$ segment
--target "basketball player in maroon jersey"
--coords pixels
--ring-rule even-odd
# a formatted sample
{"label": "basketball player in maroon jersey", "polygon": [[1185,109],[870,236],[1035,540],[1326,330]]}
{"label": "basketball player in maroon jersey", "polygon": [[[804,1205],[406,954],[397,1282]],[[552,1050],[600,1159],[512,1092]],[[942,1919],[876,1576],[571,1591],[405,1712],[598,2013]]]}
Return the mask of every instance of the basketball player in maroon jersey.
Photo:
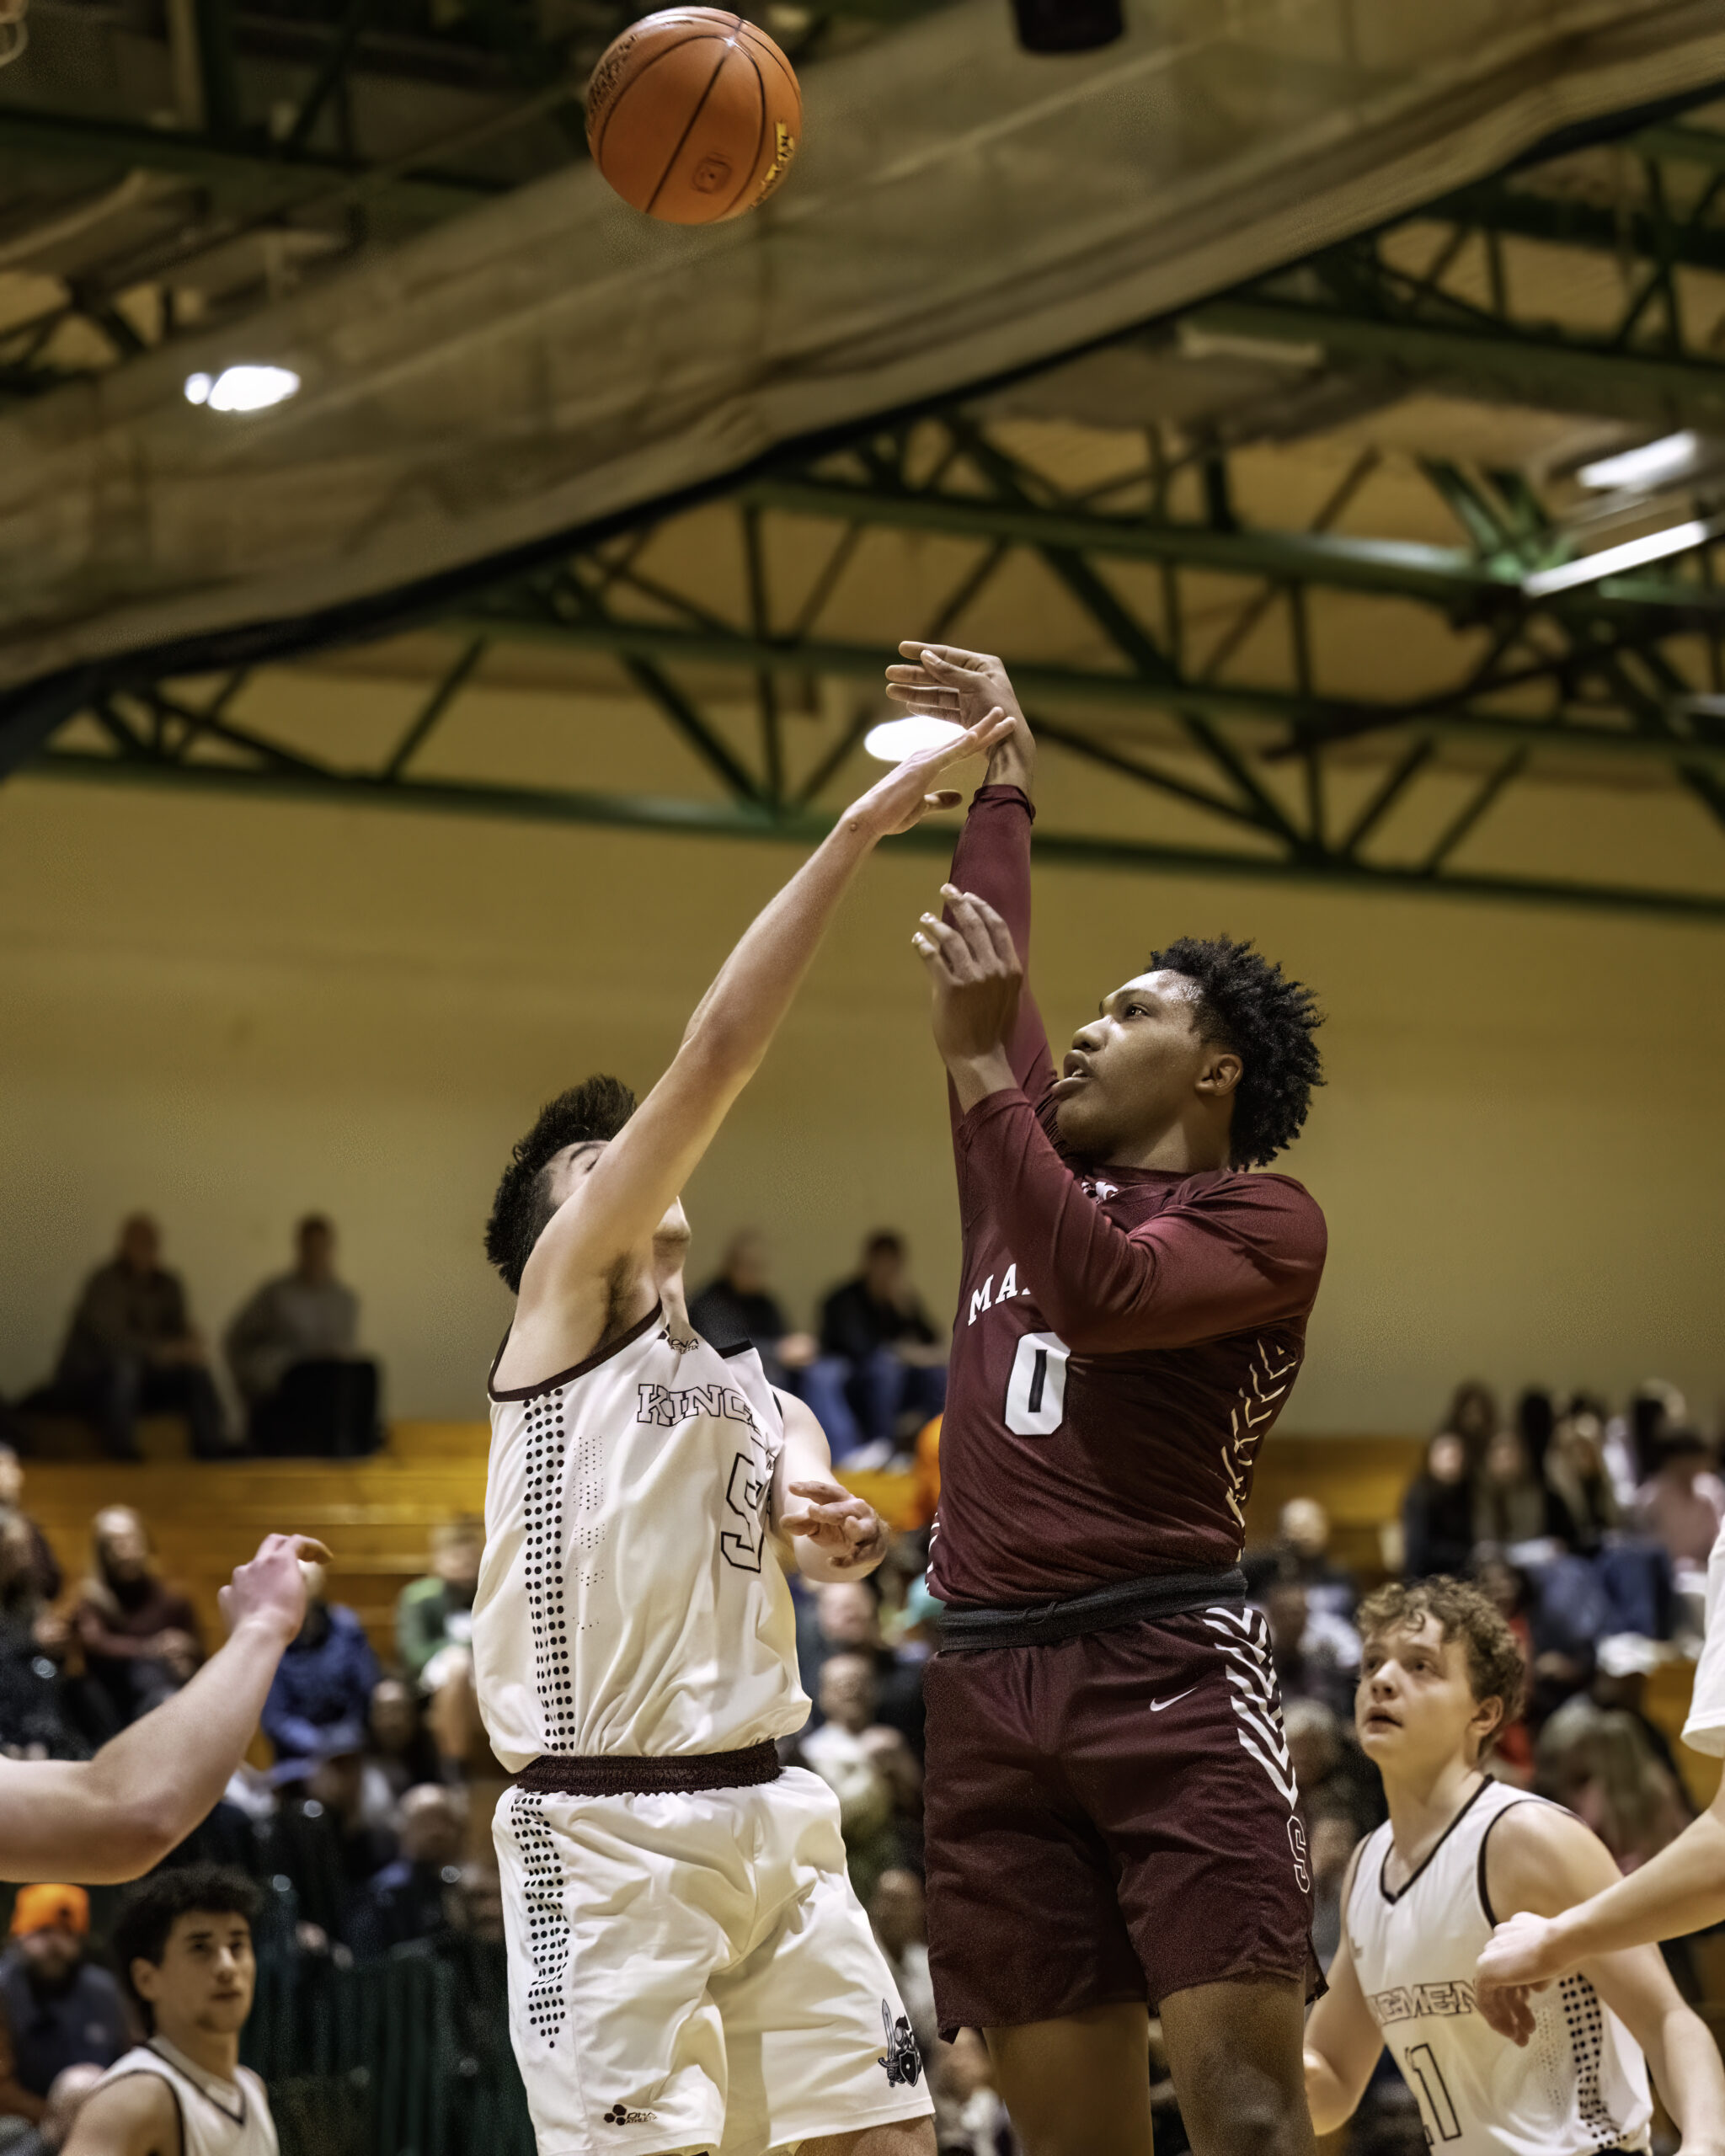
{"label": "basketball player in maroon jersey", "polygon": [[943,2032],[980,2025],[1029,2156],[1151,2156],[1146,2023],[1159,2013],[1175,2087],[1196,2156],[1294,2156],[1313,2148],[1300,2052],[1310,1984],[1310,1877],[1264,1621],[1245,1609],[1239,1557],[1255,1456],[1292,1388],[1327,1247],[1322,1214],[1297,1182],[1251,1173],[1296,1136],[1319,1075],[1312,996],[1244,943],[1183,940],[1104,998],[1056,1075],[1043,1026],[1022,979],[1029,939],[1033,743],[997,659],[908,643],[889,686],[911,709],[971,722],[997,706],[1012,717],[958,845],[943,920],[925,914],[915,941],[932,980],[934,1034],[949,1075],[964,1245],[929,1584],[947,1606],[941,1651],[927,1670],[927,1871],[932,1970]]}

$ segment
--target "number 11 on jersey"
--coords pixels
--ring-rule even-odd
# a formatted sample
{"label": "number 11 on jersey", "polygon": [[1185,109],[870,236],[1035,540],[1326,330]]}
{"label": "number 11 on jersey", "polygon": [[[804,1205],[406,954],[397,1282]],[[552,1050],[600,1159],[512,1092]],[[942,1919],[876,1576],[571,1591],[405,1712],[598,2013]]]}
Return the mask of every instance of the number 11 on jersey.
{"label": "number 11 on jersey", "polygon": [[1027,1332],[1018,1342],[1008,1383],[1004,1415],[1007,1428],[1016,1434],[1032,1438],[1053,1434],[1062,1422],[1069,1349],[1053,1332]]}

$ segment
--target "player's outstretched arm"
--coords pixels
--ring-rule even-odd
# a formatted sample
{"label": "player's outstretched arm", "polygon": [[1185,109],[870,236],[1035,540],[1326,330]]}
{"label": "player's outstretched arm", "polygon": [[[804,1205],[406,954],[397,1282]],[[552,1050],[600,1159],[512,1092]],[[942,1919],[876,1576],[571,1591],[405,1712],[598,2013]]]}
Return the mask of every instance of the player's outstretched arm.
{"label": "player's outstretched arm", "polygon": [[[1306,2089],[1313,2129],[1320,2137],[1337,2131],[1356,2111],[1382,2047],[1381,2035],[1365,1998],[1344,1926],[1339,1947],[1327,1974],[1328,1989],[1313,2009],[1306,2022],[1304,2041]],[[1347,1908],[1359,1852],[1356,1849],[1343,1886],[1343,1908]]]}
{"label": "player's outstretched arm", "polygon": [[0,1760],[0,1873],[19,1881],[72,1880],[98,1885],[133,1880],[161,1860],[209,1814],[246,1753],[281,1654],[303,1623],[306,1601],[299,1556],[328,1558],[322,1545],[305,1538],[271,1534],[221,1594],[230,1639],[182,1690],[115,1737],[88,1762]]}
{"label": "player's outstretched arm", "polygon": [[837,1483],[832,1473],[828,1438],[810,1408],[793,1396],[776,1392],[783,1415],[784,1442],[775,1471],[771,1516],[782,1561],[816,1583],[860,1578],[873,1572],[884,1557],[891,1538],[886,1524],[872,1506]]}
{"label": "player's outstretched arm", "polygon": [[91,2094],[78,2110],[61,2156],[183,2156],[178,2105],[172,2089],[162,2077],[152,2072],[131,2073]]}
{"label": "player's outstretched arm", "polygon": [[621,1255],[646,1243],[768,1049],[847,887],[880,841],[914,827],[930,809],[956,806],[961,796],[937,783],[951,766],[992,748],[1009,723],[996,712],[948,744],[905,760],[851,806],[824,842],[746,930],[696,1011],[670,1067],[545,1228],[524,1271],[517,1331],[531,1327],[536,1307],[565,1302],[571,1286],[609,1273]]}
{"label": "player's outstretched arm", "polygon": [[[1725,2065],[1704,2023],[1682,2000],[1656,1946],[1642,1945],[1584,1956],[1578,1966],[1644,2052],[1660,2094],[1682,2133],[1681,2156],[1725,2156]],[[1577,1818],[1558,1807],[1526,1803],[1512,1808],[1495,1824],[1487,1847],[1486,1883],[1491,1907],[1500,1913],[1553,1918],[1599,1894],[1618,1878],[1617,1867],[1602,1842]],[[1524,1996],[1513,2040],[1525,2045],[1533,2030]],[[1477,1983],[1476,2002],[1486,2009]]]}
{"label": "player's outstretched arm", "polygon": [[1527,1988],[1547,1984],[1594,1956],[1685,1935],[1725,1921],[1725,1782],[1710,1807],[1664,1849],[1625,1879],[1613,1869],[1583,1897],[1551,1913],[1527,1908],[1513,1915],[1507,1912],[1477,1964],[1477,1990],[1481,2009],[1500,2032],[1510,2036],[1530,2025],[1525,1996]]}

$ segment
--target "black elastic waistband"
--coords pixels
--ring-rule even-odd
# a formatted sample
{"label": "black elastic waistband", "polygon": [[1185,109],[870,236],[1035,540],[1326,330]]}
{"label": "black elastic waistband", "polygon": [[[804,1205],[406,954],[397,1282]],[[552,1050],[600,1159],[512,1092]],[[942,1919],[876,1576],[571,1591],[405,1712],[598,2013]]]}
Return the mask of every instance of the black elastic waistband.
{"label": "black elastic waistband", "polygon": [[529,1791],[577,1796],[672,1794],[758,1785],[777,1779],[782,1770],[776,1746],[769,1740],[740,1750],[687,1755],[540,1756],[515,1777],[516,1785]]}
{"label": "black elastic waistband", "polygon": [[946,1610],[940,1625],[940,1652],[974,1652],[986,1648],[1044,1645],[1148,1620],[1166,1618],[1215,1605],[1243,1603],[1247,1584],[1243,1572],[1235,1567],[1216,1572],[1182,1572],[1119,1581],[1078,1596],[1032,1607]]}

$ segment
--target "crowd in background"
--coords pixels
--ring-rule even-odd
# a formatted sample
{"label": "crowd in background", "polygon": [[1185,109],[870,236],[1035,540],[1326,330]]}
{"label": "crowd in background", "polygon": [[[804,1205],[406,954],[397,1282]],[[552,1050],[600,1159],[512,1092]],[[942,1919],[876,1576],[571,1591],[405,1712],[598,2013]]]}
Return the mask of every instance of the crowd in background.
{"label": "crowd in background", "polygon": [[[1680,1832],[1691,1809],[1668,1737],[1646,1711],[1648,1675],[1699,1636],[1706,1559],[1725,1513],[1713,1450],[1670,1387],[1648,1385],[1617,1414],[1599,1400],[1526,1392],[1510,1414],[1478,1383],[1460,1386],[1394,1518],[1340,1561],[1323,1505],[1306,1496],[1283,1506],[1272,1540],[1247,1552],[1249,1592],[1268,1620],[1311,1854],[1321,1960],[1339,1942],[1341,1883],[1354,1844],[1384,1816],[1381,1786],[1353,1735],[1359,1594],[1389,1572],[1471,1577],[1498,1602],[1522,1645],[1530,1678],[1526,1710],[1499,1741],[1492,1769],[1576,1810],[1630,1870]],[[478,1719],[468,1647],[483,1530],[464,1517],[437,1531],[427,1572],[401,1592],[387,1657],[317,1575],[303,1630],[285,1655],[262,1720],[271,1764],[244,1770],[179,1858],[211,1856],[244,1866],[269,1886],[280,1916],[273,1951],[301,1966],[361,1966],[403,1954],[458,1956],[473,1995],[503,1997],[500,1899],[487,1822],[505,1780]],[[948,2156],[1011,2156],[1015,2145],[979,2037],[939,2042],[928,1970],[922,1881],[923,1665],[938,1645],[942,1610],[925,1583],[927,1527],[901,1532],[873,1579],[809,1588],[795,1581],[799,1669],[814,1710],[783,1755],[825,1780],[837,1797],[852,1878],[894,1969],[926,2060]],[[0,1444],[0,1748],[14,1755],[81,1757],[188,1679],[205,1651],[195,1611],[152,1561],[147,1523],[120,1502],[95,1514],[85,1576],[71,1584],[25,1506],[18,1454]],[[696,1323],[718,1346],[751,1340],[775,1381],[812,1403],[849,1466],[935,1469],[945,1365],[937,1335],[909,1282],[902,1239],[883,1231],[867,1240],[859,1271],[823,1299],[817,1331],[795,1331],[771,1290],[762,1239],[741,1234],[691,1305]],[[196,1434],[201,1348],[150,1222],[129,1220],[116,1258],[93,1276],[70,1328],[55,1399],[82,1401],[122,1454],[120,1414],[171,1399]],[[118,2055],[127,2031],[72,1903],[25,1903],[0,1964],[0,2115],[41,2137],[51,2090],[64,2070]],[[294,1269],[261,1287],[230,1324],[224,1344],[261,1449],[275,1449],[269,1417],[307,1369],[353,1367],[358,1305],[334,1273],[334,1230],[316,1218],[300,1224]],[[1351,2145],[1388,2156],[1418,2131],[1390,2074],[1363,2111]],[[1161,2089],[1158,2150],[1184,2147],[1170,2090]]]}

